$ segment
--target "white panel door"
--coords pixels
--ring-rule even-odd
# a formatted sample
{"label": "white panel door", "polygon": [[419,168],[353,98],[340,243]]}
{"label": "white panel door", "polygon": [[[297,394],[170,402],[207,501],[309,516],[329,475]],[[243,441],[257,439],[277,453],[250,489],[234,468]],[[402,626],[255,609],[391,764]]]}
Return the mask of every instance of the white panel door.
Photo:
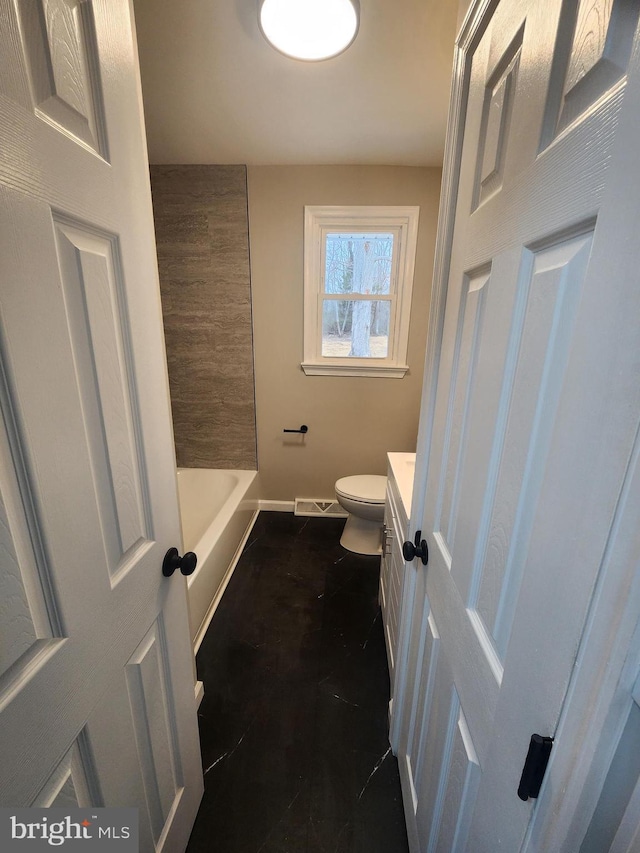
{"label": "white panel door", "polygon": [[184,577],[162,578],[161,564],[168,547],[180,545],[173,448],[136,47],[130,3],[120,0],[1,0],[0,97],[0,554],[0,804],[5,805],[138,806],[142,851],[185,848],[202,792],[202,786]]}
{"label": "white panel door", "polygon": [[[394,723],[412,851],[520,851],[536,800],[520,801],[517,791],[531,733],[555,737],[592,595],[608,549],[622,533],[616,515],[640,423],[640,245],[636,228],[640,220],[638,4],[617,0],[502,0],[498,4],[479,2],[459,42],[439,254],[431,348],[418,461],[412,530],[421,529],[430,550],[429,566],[414,563],[404,617],[406,673]],[[563,750],[557,741],[552,758]]]}

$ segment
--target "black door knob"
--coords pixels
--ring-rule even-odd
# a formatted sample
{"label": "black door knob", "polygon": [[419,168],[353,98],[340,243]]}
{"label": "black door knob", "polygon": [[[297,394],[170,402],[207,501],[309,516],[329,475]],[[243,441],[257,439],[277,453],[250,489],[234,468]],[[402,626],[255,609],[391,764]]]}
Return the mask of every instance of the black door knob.
{"label": "black door knob", "polygon": [[421,531],[416,531],[414,543],[407,541],[403,542],[402,551],[404,559],[409,562],[418,557],[420,558],[423,565],[427,565],[428,561],[428,548],[426,540],[421,539]]}
{"label": "black door knob", "polygon": [[184,576],[192,574],[195,570],[197,563],[197,555],[193,552],[187,552],[180,558],[177,548],[170,548],[165,555],[162,566],[162,572],[165,577],[170,577],[178,568]]}

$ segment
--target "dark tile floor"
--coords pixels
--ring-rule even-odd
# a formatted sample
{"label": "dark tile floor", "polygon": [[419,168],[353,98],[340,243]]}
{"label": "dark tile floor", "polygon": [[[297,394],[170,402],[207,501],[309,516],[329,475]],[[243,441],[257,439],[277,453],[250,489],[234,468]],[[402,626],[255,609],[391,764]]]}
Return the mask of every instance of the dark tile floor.
{"label": "dark tile floor", "polygon": [[408,851],[397,764],[389,748],[387,723],[389,682],[380,613],[377,603],[379,559],[351,554],[339,546],[342,520],[300,518],[288,513],[261,513],[196,658],[199,676],[206,688],[200,711],[200,730],[206,790],[188,847],[188,853],[402,853]]}

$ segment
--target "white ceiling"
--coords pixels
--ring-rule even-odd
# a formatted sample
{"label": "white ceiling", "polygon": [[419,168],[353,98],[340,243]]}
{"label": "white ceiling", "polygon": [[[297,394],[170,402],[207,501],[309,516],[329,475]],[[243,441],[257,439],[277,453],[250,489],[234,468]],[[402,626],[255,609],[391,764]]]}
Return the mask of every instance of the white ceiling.
{"label": "white ceiling", "polygon": [[284,57],[266,43],[257,26],[257,0],[134,0],[150,158],[151,163],[199,163],[264,165],[359,164],[428,166],[441,165],[442,161],[458,0],[360,0],[361,22],[357,40],[344,54],[321,63],[304,63]]}

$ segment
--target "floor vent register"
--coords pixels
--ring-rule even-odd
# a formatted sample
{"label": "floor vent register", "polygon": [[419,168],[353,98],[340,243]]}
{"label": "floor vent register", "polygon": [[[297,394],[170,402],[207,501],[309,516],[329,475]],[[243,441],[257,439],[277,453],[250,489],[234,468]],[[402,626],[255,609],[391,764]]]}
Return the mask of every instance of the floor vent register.
{"label": "floor vent register", "polygon": [[336,500],[329,499],[295,498],[294,514],[298,516],[318,517],[321,516],[335,518],[346,518],[348,514],[340,505]]}

